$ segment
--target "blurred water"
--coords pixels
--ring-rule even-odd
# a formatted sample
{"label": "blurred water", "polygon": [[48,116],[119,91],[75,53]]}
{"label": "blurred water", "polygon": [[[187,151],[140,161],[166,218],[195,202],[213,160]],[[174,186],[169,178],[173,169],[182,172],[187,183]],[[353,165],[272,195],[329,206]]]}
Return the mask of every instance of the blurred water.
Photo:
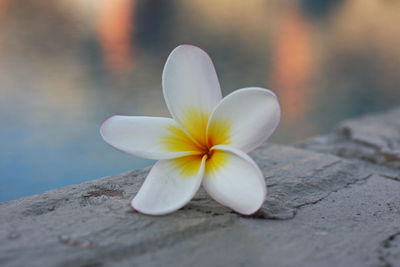
{"label": "blurred water", "polygon": [[0,0],[0,122],[2,126],[0,134],[0,201],[10,200],[62,186],[81,182],[149,165],[151,161],[135,158],[112,149],[101,140],[98,130],[103,120],[114,114],[168,116],[160,87],[162,67],[170,51],[176,46],[183,43],[195,44],[208,51],[214,61],[225,94],[238,88],[257,85],[272,89],[279,95],[283,110],[283,121],[271,141],[281,143],[294,143],[312,135],[329,132],[336,123],[346,118],[387,109],[399,103],[400,61],[400,1],[368,1],[358,0],[300,1],[256,0],[252,1],[210,0],[175,1],[157,0],[136,1],[132,0]]}

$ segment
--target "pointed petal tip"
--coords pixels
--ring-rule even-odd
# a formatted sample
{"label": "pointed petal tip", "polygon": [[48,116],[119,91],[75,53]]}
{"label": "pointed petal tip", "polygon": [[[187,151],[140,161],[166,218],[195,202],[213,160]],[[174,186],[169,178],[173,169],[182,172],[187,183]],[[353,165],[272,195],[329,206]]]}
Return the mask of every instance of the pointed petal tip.
{"label": "pointed petal tip", "polygon": [[197,46],[190,44],[181,44],[179,45],[175,48],[174,48],[172,52],[174,52],[176,50],[186,49],[199,50],[207,54],[207,52],[201,48]]}
{"label": "pointed petal tip", "polygon": [[135,202],[135,198],[137,197],[135,197],[131,200],[130,205],[130,207],[136,212],[140,214],[142,214],[146,215],[146,212],[143,211],[139,208],[137,206]]}
{"label": "pointed petal tip", "polygon": [[180,208],[174,209],[170,209],[161,211],[153,210],[145,210],[137,207],[137,204],[134,204],[135,197],[131,202],[131,208],[136,212],[143,215],[158,216],[168,215],[169,214],[179,209]]}
{"label": "pointed petal tip", "polygon": [[265,201],[265,196],[264,198],[260,205],[254,210],[252,210],[245,212],[235,211],[244,216],[251,216],[258,212],[261,208],[263,205]]}
{"label": "pointed petal tip", "polygon": [[263,191],[264,191],[262,199],[260,199],[260,203],[258,205],[257,204],[255,209],[244,210],[234,209],[231,206],[231,209],[240,214],[244,216],[251,216],[258,212],[262,207],[265,202],[267,192],[267,188],[265,186]]}
{"label": "pointed petal tip", "polygon": [[135,198],[133,198],[130,203],[131,208],[137,213],[144,215],[157,215],[159,214],[154,214],[147,212],[143,211],[142,209],[138,208],[135,202]]}
{"label": "pointed petal tip", "polygon": [[109,117],[105,120],[104,120],[102,124],[100,125],[99,132],[103,140],[108,143],[106,136],[105,138],[104,130],[108,122],[112,119],[121,115],[114,115]]}
{"label": "pointed petal tip", "polygon": [[276,93],[269,89],[261,87],[252,87],[256,90],[258,90],[263,91],[272,95],[276,98],[277,98],[277,97]]}
{"label": "pointed petal tip", "polygon": [[[190,44],[180,44],[171,51],[168,58],[169,58],[178,53],[192,53],[196,55],[202,55],[209,59],[213,67],[214,67],[214,63],[213,65],[210,55],[203,49],[197,46]],[[167,63],[168,61],[168,59],[167,58]],[[164,70],[163,73],[164,75]]]}
{"label": "pointed petal tip", "polygon": [[133,198],[130,203],[130,206],[134,211],[135,212],[139,214],[146,215],[152,215],[154,214],[150,214],[145,212],[139,208],[135,204],[134,202],[135,198]]}
{"label": "pointed petal tip", "polygon": [[267,93],[277,98],[277,97],[276,93],[269,89],[262,87],[254,86],[250,86],[252,87],[241,88],[234,91],[230,94],[233,95],[238,93],[247,92],[257,92]]}
{"label": "pointed petal tip", "polygon": [[141,214],[145,214],[140,210],[138,209],[133,206],[132,201],[130,207],[132,208],[134,212]]}

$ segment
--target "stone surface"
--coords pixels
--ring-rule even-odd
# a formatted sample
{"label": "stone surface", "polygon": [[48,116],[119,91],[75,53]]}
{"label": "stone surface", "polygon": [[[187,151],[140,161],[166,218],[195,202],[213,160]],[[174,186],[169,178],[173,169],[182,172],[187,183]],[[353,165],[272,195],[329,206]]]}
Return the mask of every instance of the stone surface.
{"label": "stone surface", "polygon": [[400,169],[400,107],[391,111],[381,114],[365,116],[364,118],[346,121],[339,125],[336,132],[330,135],[311,138],[299,146],[308,149],[326,153],[330,153],[349,158],[358,158],[382,165],[385,165],[393,168]]}
{"label": "stone surface", "polygon": [[[221,206],[208,197],[202,189],[185,208],[167,216],[153,217],[136,213],[129,206],[129,201],[138,190],[150,168],[133,171],[0,204],[0,266],[206,266],[384,266],[388,267],[400,266],[400,171],[394,160],[377,160],[377,154],[388,153],[397,157],[398,149],[396,129],[397,110],[386,114],[362,119],[383,129],[380,135],[356,120],[344,123],[338,132],[325,138],[329,139],[340,138],[349,145],[344,147],[352,152],[338,153],[337,146],[340,142],[316,142],[314,138],[301,146],[305,148],[318,151],[275,145],[266,145],[251,153],[263,172],[268,186],[268,197],[260,211],[249,217],[239,215]],[[360,150],[356,153],[353,148],[372,147],[364,143],[375,144],[374,156],[364,157]],[[386,123],[377,123],[382,117]],[[387,141],[378,142],[376,138]],[[384,130],[385,124],[389,129]]]}

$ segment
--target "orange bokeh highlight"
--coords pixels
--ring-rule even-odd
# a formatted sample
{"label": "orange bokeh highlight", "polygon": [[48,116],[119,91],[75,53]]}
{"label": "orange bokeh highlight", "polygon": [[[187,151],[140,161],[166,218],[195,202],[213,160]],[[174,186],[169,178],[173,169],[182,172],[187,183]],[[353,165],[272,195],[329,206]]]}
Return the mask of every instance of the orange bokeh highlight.
{"label": "orange bokeh highlight", "polygon": [[7,4],[7,0],[0,0],[0,17],[2,17],[6,12]]}
{"label": "orange bokeh highlight", "polygon": [[290,121],[298,119],[307,112],[310,106],[310,94],[312,89],[308,84],[314,68],[311,34],[310,26],[297,8],[291,8],[285,8],[279,24],[278,23],[276,35],[273,40],[274,58],[272,69],[272,80],[274,84],[274,89],[278,92],[285,120]]}
{"label": "orange bokeh highlight", "polygon": [[105,66],[111,71],[115,73],[124,73],[130,71],[133,65],[133,41],[132,35],[134,24],[133,18],[135,2],[132,0],[119,0],[107,1],[100,1],[101,5],[97,27],[98,36],[100,43]]}

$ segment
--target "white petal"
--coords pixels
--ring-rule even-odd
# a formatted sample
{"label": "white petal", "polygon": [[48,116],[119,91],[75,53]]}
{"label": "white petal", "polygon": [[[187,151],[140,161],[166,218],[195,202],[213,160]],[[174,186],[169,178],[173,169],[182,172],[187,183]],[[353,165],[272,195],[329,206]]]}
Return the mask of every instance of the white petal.
{"label": "white petal", "polygon": [[134,209],[141,213],[152,215],[160,215],[169,213],[179,209],[191,200],[198,190],[200,186],[203,177],[205,166],[205,161],[206,157],[201,158],[197,156],[189,156],[179,159],[165,160],[159,161],[154,165],[136,196],[132,201],[131,204]]}
{"label": "white petal", "polygon": [[222,144],[233,146],[246,152],[250,151],[257,147],[267,140],[276,128],[280,120],[280,107],[277,98],[273,92],[263,88],[250,87],[237,90],[225,97],[219,104],[211,116],[208,127],[208,137],[214,145]]}
{"label": "white petal", "polygon": [[229,146],[215,146],[213,155],[206,163],[206,170],[203,182],[203,186],[210,196],[223,205],[228,207],[239,213],[246,215],[252,214],[258,210],[264,202],[266,194],[266,187],[263,175],[254,161],[246,154],[239,150]]}
{"label": "white petal", "polygon": [[[174,49],[169,56],[164,68],[162,81],[165,100],[168,108],[173,118],[183,126],[196,140],[205,138],[205,130],[209,116],[222,97],[219,82],[212,62],[209,56],[200,48],[190,45],[181,45]],[[202,130],[198,127],[204,123],[204,133],[198,134]]]}
{"label": "white petal", "polygon": [[116,148],[125,152],[141,157],[152,159],[169,159],[197,153],[195,148],[190,140],[182,130],[180,130],[180,126],[172,119],[168,118],[148,117],[124,116],[113,116],[104,122],[100,129],[100,133],[105,141]]}

